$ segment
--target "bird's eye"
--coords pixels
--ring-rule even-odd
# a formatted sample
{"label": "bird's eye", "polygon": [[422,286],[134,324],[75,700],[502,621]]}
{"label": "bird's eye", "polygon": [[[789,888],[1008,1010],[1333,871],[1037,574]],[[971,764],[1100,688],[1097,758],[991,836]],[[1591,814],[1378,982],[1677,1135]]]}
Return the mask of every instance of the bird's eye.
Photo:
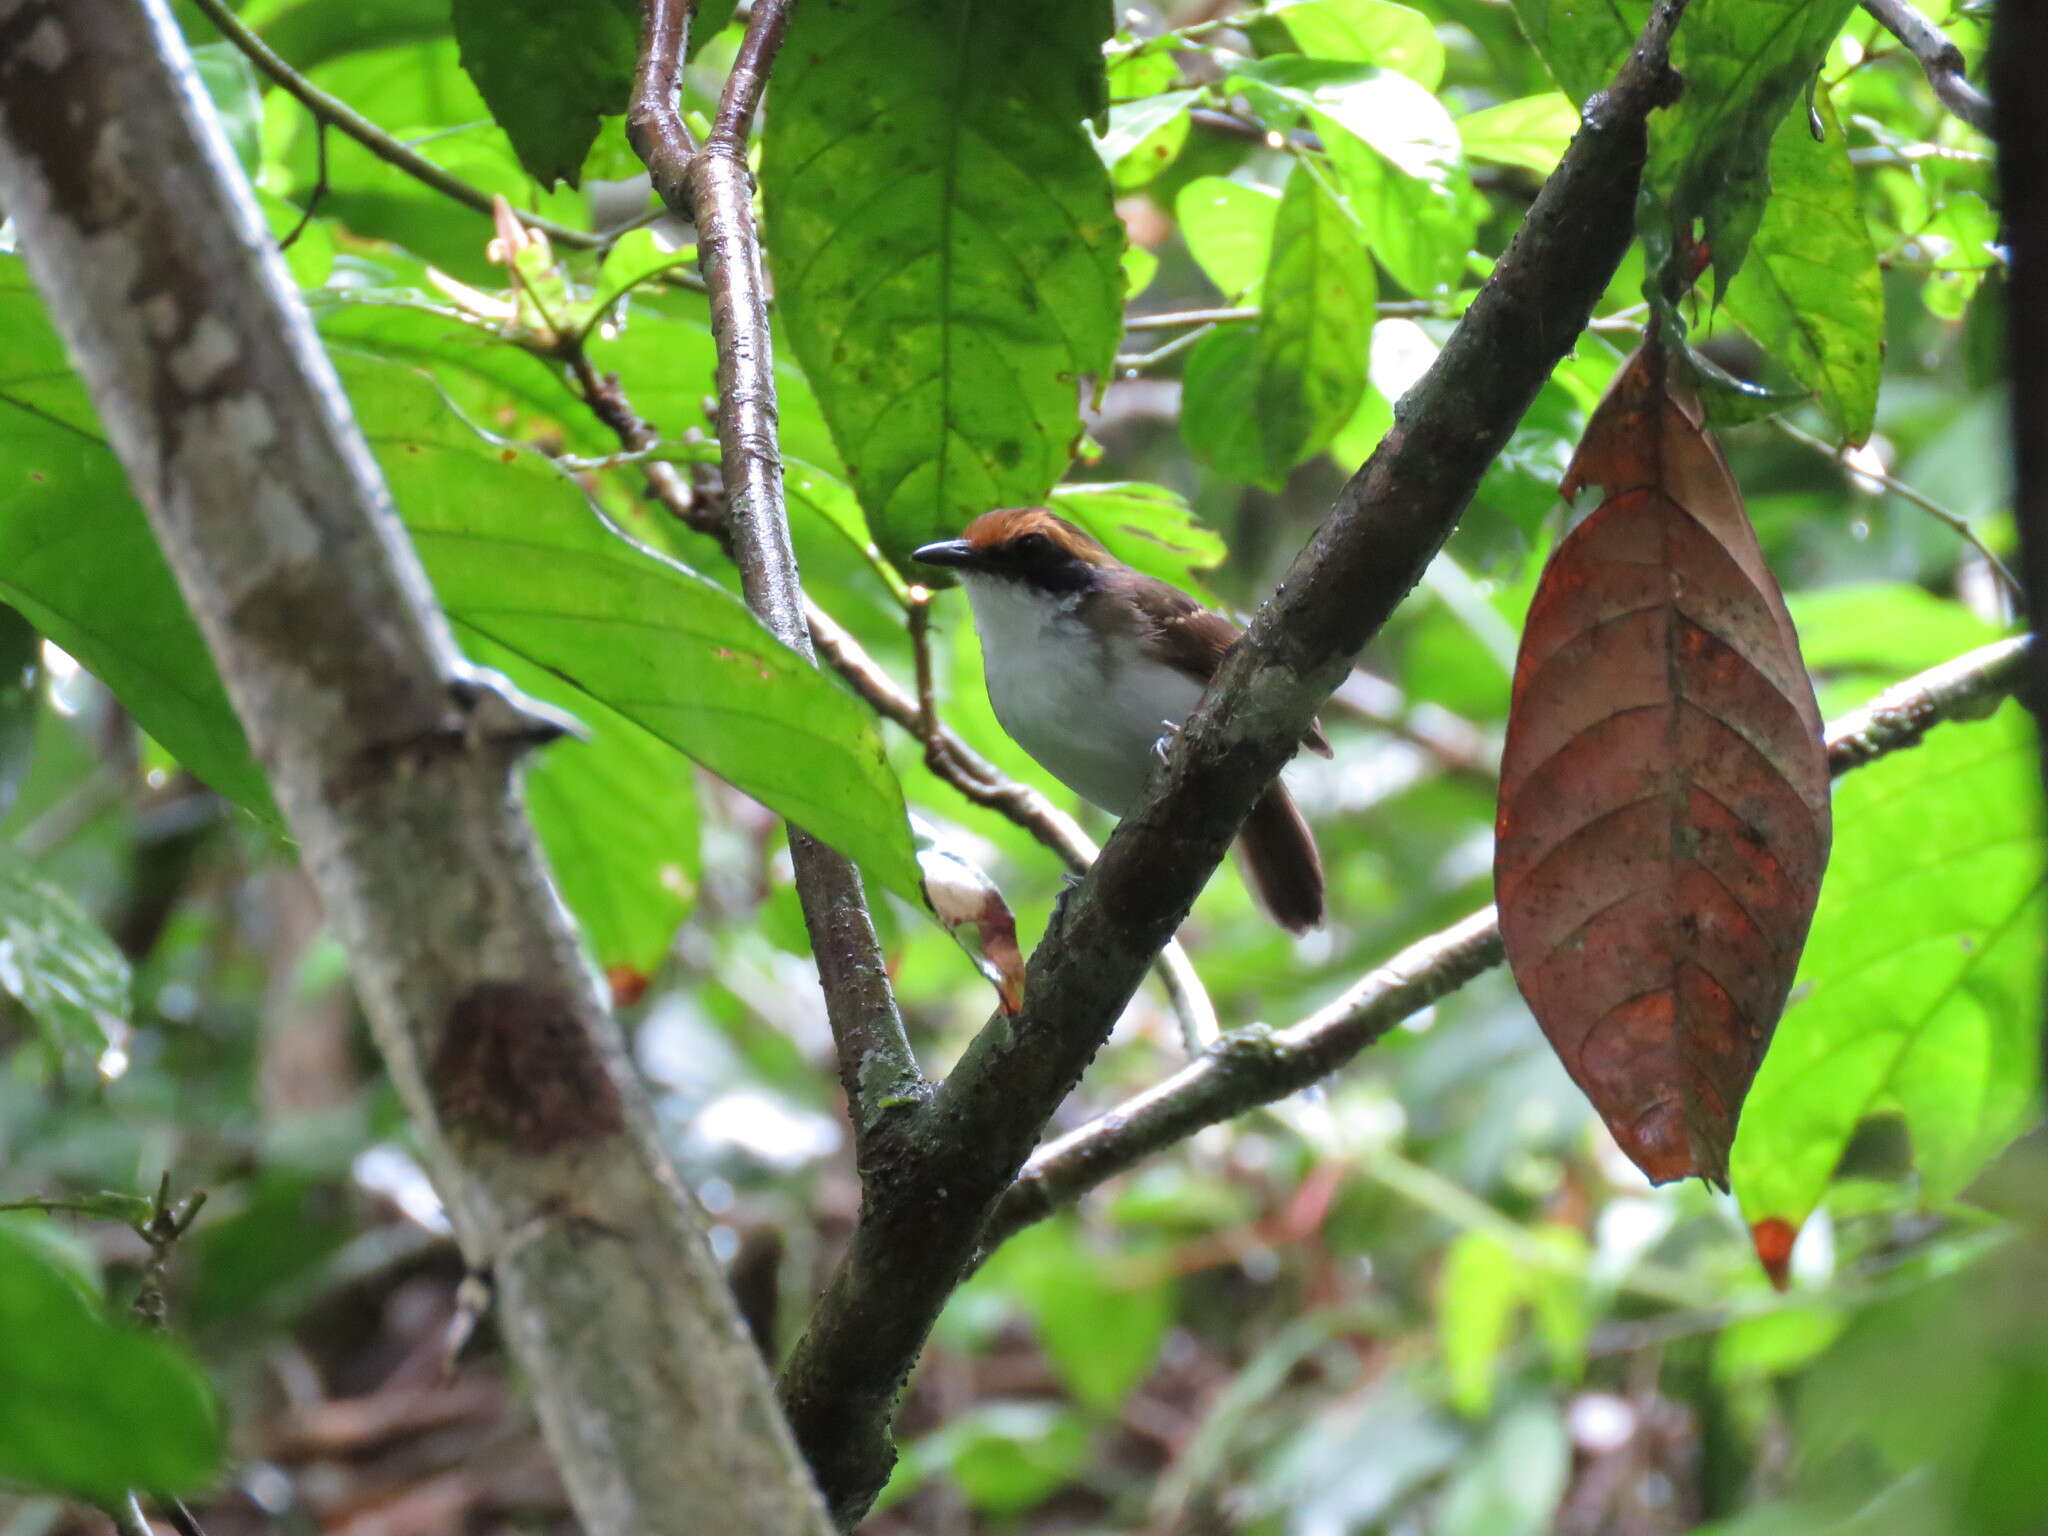
{"label": "bird's eye", "polygon": [[1053,551],[1052,541],[1046,534],[1034,532],[1027,534],[1016,540],[1013,547],[1018,555],[1029,558],[1037,558],[1045,556]]}

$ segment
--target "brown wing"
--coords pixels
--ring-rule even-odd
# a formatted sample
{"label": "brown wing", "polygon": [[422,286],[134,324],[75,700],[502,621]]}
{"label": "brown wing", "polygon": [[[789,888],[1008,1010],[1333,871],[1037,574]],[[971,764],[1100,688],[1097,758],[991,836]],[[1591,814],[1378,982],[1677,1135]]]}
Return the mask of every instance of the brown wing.
{"label": "brown wing", "polygon": [[[1160,658],[1206,688],[1243,631],[1235,624],[1164,581],[1131,573],[1129,591],[1145,621],[1147,635]],[[1312,723],[1302,743],[1319,756],[1330,758],[1333,753],[1318,723]]]}

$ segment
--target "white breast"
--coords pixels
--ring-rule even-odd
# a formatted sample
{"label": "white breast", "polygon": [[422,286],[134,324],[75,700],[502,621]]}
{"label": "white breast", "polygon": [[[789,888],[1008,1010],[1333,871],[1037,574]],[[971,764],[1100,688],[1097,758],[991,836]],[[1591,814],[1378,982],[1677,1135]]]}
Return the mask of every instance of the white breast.
{"label": "white breast", "polygon": [[984,653],[984,669],[993,709],[1007,732],[1050,774],[1090,802],[1118,816],[1130,808],[1151,768],[1154,747],[1169,725],[1178,727],[1202,695],[1200,686],[1173,668],[1119,658],[1082,625],[1077,615],[1079,595],[1054,600],[1005,578],[966,574],[964,580]]}

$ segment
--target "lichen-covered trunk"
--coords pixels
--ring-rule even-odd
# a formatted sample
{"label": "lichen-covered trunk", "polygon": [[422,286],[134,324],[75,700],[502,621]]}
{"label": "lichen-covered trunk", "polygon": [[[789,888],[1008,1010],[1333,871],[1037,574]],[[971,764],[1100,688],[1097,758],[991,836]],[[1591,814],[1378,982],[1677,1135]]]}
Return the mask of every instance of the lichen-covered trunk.
{"label": "lichen-covered trunk", "polygon": [[707,1532],[768,1536],[830,1529],[703,1236],[698,1214],[658,1150],[648,1113],[545,875],[514,791],[516,760],[559,727],[460,659],[311,329],[287,282],[161,0],[0,0],[0,199],[202,630],[328,913],[470,1263],[494,1275],[503,1330],[523,1368],[583,1526],[592,1533]]}

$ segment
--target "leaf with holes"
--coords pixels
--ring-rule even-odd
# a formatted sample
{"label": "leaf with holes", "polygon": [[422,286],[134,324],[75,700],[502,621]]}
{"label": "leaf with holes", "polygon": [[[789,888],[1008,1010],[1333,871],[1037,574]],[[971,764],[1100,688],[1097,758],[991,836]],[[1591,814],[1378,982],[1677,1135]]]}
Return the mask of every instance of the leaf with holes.
{"label": "leaf with holes", "polygon": [[796,11],[780,62],[763,151],[762,186],[780,310],[882,550],[900,563],[920,543],[954,535],[973,515],[996,506],[1040,503],[1068,464],[1082,433],[1078,406],[1086,377],[1107,375],[1121,328],[1123,230],[1113,207],[1110,178],[1083,124],[1107,110],[1102,55],[1112,10],[1098,0],[1056,0],[1026,7],[1003,0],[930,0],[881,8],[855,0],[809,0]]}
{"label": "leaf with holes", "polygon": [[1818,892],[1830,840],[1829,780],[1820,717],[1785,604],[1760,554],[1733,479],[1686,391],[1668,387],[1659,357],[1645,350],[1630,360],[1591,422],[1562,490],[1600,484],[1606,499],[1560,546],[1543,575],[1521,640],[1502,767],[1494,867],[1502,933],[1517,982],[1560,1058],[1631,1158],[1657,1183],[1696,1174],[1723,1183],[1737,1116],[1789,991]]}

